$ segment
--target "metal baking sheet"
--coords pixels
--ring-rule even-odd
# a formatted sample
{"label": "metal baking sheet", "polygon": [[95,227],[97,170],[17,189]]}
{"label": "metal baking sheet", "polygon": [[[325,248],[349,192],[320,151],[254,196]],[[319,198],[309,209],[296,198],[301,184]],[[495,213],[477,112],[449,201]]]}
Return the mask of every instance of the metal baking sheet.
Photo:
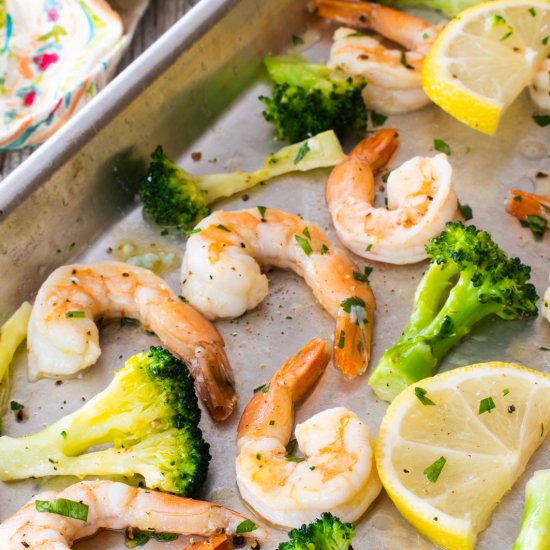
{"label": "metal baking sheet", "polygon": [[[30,299],[53,268],[74,261],[90,261],[112,257],[108,250],[125,241],[184,249],[183,239],[160,235],[160,229],[144,220],[135,196],[136,182],[152,149],[159,143],[185,168],[199,173],[255,168],[267,152],[278,149],[272,130],[261,118],[262,105],[256,97],[270,90],[260,63],[266,52],[282,52],[291,46],[291,36],[310,28],[320,37],[305,54],[316,60],[327,58],[332,28],[307,15],[303,3],[292,0],[203,0],[61,131],[0,185],[0,322],[25,299]],[[506,250],[533,266],[533,280],[541,295],[549,282],[549,237],[539,243],[502,209],[506,190],[513,187],[550,194],[550,178],[535,178],[537,172],[550,173],[550,144],[548,130],[537,127],[531,120],[533,107],[525,93],[512,106],[494,137],[485,136],[463,126],[434,106],[408,115],[389,118],[385,126],[399,128],[400,146],[389,167],[394,167],[414,155],[432,155],[434,137],[450,144],[455,187],[461,201],[472,206],[475,224],[491,232]],[[213,461],[202,496],[253,516],[239,497],[234,476],[235,436],[238,419],[254,388],[268,379],[287,357],[314,336],[330,341],[335,323],[315,301],[305,283],[292,273],[269,269],[270,294],[260,306],[236,321],[218,322],[235,373],[240,401],[236,412],[225,424],[214,424],[205,412],[201,425],[212,446]],[[25,351],[19,350],[12,373],[12,398],[25,404],[28,420],[17,424],[10,412],[4,417],[5,433],[14,436],[34,432],[72,410],[106,386],[125,358],[158,341],[138,328],[111,323],[101,331],[102,357],[83,377],[58,384],[51,380],[27,383]],[[494,318],[482,323],[445,359],[442,370],[487,360],[513,361],[550,372],[550,355],[538,349],[550,345],[550,324],[540,318],[530,321],[506,322]],[[284,177],[241,196],[218,204],[216,208],[239,209],[260,204],[289,211],[319,224],[336,240],[324,202],[324,185],[328,171]],[[372,365],[399,335],[409,317],[413,294],[426,263],[409,266],[374,265],[371,282],[378,301]],[[332,366],[297,412],[298,422],[326,408],[343,404],[359,413],[375,436],[387,405],[374,397],[367,384],[367,375],[350,384]],[[400,516],[384,492],[358,523],[355,549],[434,548]],[[522,512],[524,483],[534,470],[550,466],[550,446],[546,442],[531,461],[525,474],[497,508],[490,526],[480,537],[478,549],[509,548],[517,532]],[[40,489],[74,481],[59,479],[0,484],[0,519],[4,519]],[[80,549],[123,549],[123,535],[107,532],[75,546]],[[286,536],[284,530],[273,529],[265,548],[272,549]],[[180,286],[178,270],[167,277],[176,292]],[[182,548],[179,543],[158,544],[159,549]],[[203,153],[200,163],[190,159],[195,150]]]}

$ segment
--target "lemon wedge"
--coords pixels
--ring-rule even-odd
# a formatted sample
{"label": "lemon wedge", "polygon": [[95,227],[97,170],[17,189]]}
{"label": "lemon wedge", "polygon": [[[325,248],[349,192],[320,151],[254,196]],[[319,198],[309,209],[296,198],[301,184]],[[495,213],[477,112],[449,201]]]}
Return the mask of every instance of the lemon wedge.
{"label": "lemon wedge", "polygon": [[381,480],[387,492],[403,516],[424,535],[442,548],[466,550],[473,549],[479,532],[486,528],[496,505],[523,472],[529,459],[550,430],[550,376],[515,364],[492,362],[460,368],[420,381],[402,392],[390,405],[383,419],[375,449],[376,462]]}
{"label": "lemon wedge", "polygon": [[435,42],[424,62],[422,72],[422,85],[430,99],[451,115],[466,124],[484,133],[493,134],[504,111],[533,79],[537,70],[550,52],[550,3],[546,0],[497,0],[480,4],[462,12],[445,27]]}

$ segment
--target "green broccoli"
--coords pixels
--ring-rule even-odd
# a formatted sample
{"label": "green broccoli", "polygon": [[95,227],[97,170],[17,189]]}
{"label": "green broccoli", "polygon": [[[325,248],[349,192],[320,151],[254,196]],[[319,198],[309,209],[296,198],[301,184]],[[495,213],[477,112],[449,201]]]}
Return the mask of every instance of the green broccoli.
{"label": "green broccoli", "polygon": [[348,523],[344,523],[339,519],[326,511],[318,518],[309,524],[303,525],[298,529],[294,529],[289,532],[290,541],[279,544],[278,550],[348,550],[351,546],[351,541],[355,536],[355,532],[353,526]]}
{"label": "green broccoli", "polygon": [[[127,360],[125,366],[117,372],[110,385],[79,409],[47,427],[38,433],[18,438],[0,437],[0,480],[9,480],[57,475],[92,476],[142,476],[147,487],[183,495],[193,495],[206,478],[210,458],[209,449],[198,426],[201,414],[194,388],[194,381],[186,366],[162,347],[151,347],[149,352],[136,355]],[[102,450],[85,452],[92,447],[111,443],[112,447]]]}
{"label": "green broccoli", "polygon": [[513,550],[547,550],[550,546],[550,470],[538,470],[534,474],[527,483],[525,489],[525,508],[518,537],[513,546]]}
{"label": "green broccoli", "polygon": [[273,98],[261,96],[260,100],[267,106],[262,116],[277,128],[279,138],[288,140],[292,142],[304,139],[308,136],[332,129],[341,138],[349,131],[361,134],[365,132],[367,123],[367,113],[361,92],[366,84],[364,78],[353,78],[340,71],[332,71],[325,64],[307,62],[302,56],[291,54],[285,56],[275,57],[266,56],[265,62],[270,78],[274,81]]}
{"label": "green broccoli", "polygon": [[250,188],[264,181],[289,172],[298,171],[306,171],[318,168],[333,166],[345,160],[345,155],[334,132],[328,131],[283,148],[267,157],[262,168],[253,172],[237,172],[225,174],[193,175],[180,168],[167,157],[160,146],[153,152],[147,175],[140,185],[140,194],[144,205],[144,209],[158,224],[179,226],[184,230],[191,229],[203,218],[210,214],[209,204],[223,197],[227,197]]}
{"label": "green broccoli", "polygon": [[473,327],[479,321],[492,313],[507,320],[536,316],[538,296],[533,285],[527,283],[530,277],[530,268],[522,264],[518,258],[510,259],[486,231],[479,231],[473,226],[465,226],[459,222],[447,223],[445,231],[429,242],[426,249],[431,263],[416,291],[411,319],[397,343],[386,350],[370,377],[369,384],[380,398],[390,401],[409,385],[434,374],[441,360]]}

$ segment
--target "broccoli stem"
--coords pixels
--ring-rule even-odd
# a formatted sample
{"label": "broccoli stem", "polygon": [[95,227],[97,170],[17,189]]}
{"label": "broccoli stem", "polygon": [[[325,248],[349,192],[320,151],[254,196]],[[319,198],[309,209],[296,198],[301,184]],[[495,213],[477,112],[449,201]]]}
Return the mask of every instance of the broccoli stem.
{"label": "broccoli stem", "polygon": [[[458,281],[450,292],[443,306],[439,304],[446,291],[456,270],[452,267],[440,269],[434,265],[425,275],[416,295],[419,302],[415,304],[415,312],[413,318],[396,344],[386,350],[372,374],[368,383],[379,398],[391,401],[408,386],[423,379],[434,375],[442,358],[469,332],[476,323],[491,313],[497,313],[501,307],[499,303],[491,302],[483,303],[480,299],[485,289],[473,285],[467,272],[462,272]],[[430,322],[425,326],[421,326],[425,321]],[[429,320],[437,310],[434,318]]]}
{"label": "broccoli stem", "polygon": [[541,470],[535,472],[526,485],[525,492],[525,507],[518,537],[513,546],[513,550],[547,550],[550,546],[550,470]]}
{"label": "broccoli stem", "polygon": [[317,168],[333,166],[343,161],[346,157],[336,136],[333,131],[326,131],[303,141],[285,147],[267,157],[264,162],[264,166],[258,170],[251,172],[236,172],[228,174],[217,174],[198,176],[188,174],[200,190],[207,192],[206,199],[209,204],[221,198],[230,196],[236,193],[244,191],[262,182],[287,173],[297,171],[307,171]]}

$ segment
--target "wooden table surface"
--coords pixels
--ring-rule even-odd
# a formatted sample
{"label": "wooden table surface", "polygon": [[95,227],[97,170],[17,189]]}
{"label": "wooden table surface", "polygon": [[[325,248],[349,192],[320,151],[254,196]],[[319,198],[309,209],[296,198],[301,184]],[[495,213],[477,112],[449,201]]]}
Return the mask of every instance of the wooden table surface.
{"label": "wooden table surface", "polygon": [[[122,70],[143,52],[199,0],[151,0],[149,7],[142,18],[133,38],[131,45],[119,64],[118,73]],[[35,148],[29,147],[20,151],[4,154],[0,153],[0,181],[28,157]]]}

